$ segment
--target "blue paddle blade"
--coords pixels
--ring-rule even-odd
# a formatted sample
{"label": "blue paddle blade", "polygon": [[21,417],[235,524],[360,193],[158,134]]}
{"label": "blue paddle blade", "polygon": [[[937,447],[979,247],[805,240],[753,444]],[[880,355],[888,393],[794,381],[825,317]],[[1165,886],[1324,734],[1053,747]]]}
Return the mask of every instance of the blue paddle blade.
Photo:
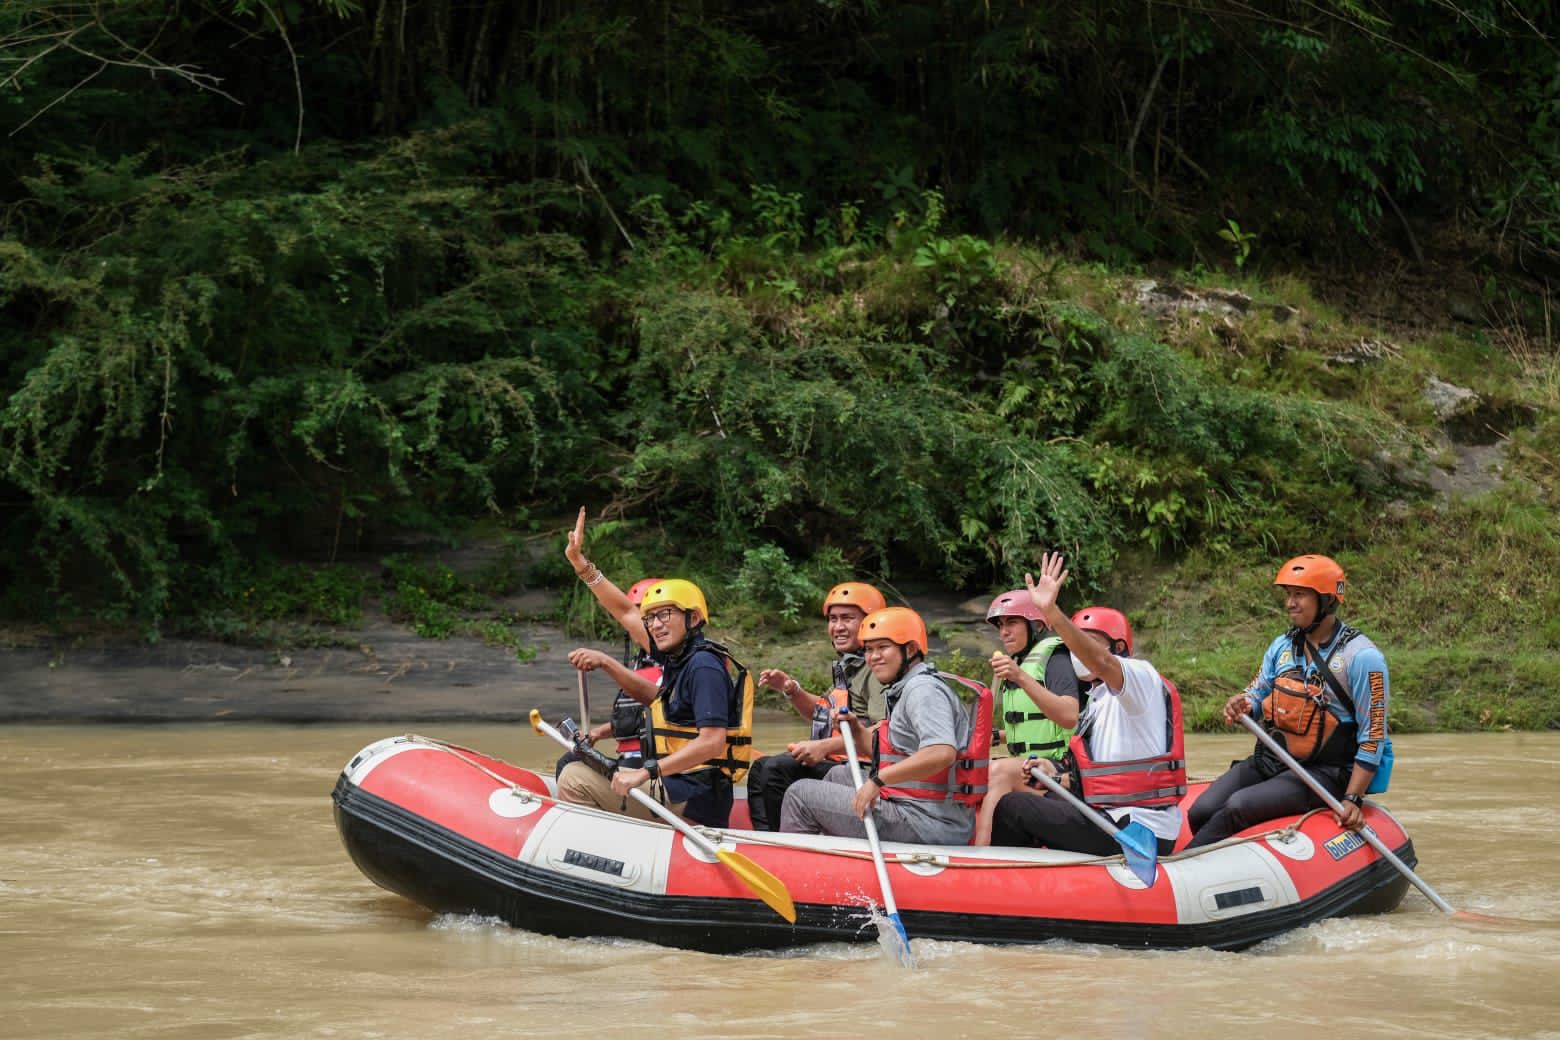
{"label": "blue paddle blade", "polygon": [[897,939],[890,939],[897,946],[895,951],[902,966],[913,969],[916,965],[910,946],[910,941],[906,930],[897,912],[885,914],[897,935]]}
{"label": "blue paddle blade", "polygon": [[1123,851],[1126,865],[1145,885],[1152,887],[1156,881],[1158,848],[1156,835],[1143,824],[1135,821],[1117,831],[1116,838]]}

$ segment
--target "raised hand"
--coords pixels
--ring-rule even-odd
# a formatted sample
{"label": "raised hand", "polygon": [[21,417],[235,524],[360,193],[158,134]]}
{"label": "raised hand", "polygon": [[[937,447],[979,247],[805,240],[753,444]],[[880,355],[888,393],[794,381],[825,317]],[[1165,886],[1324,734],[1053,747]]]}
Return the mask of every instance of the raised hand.
{"label": "raised hand", "polygon": [[1039,577],[1025,573],[1025,584],[1029,591],[1032,603],[1043,613],[1047,613],[1056,606],[1058,594],[1070,573],[1063,567],[1063,556],[1059,553],[1043,553]]}
{"label": "raised hand", "polygon": [[586,509],[582,506],[579,511],[575,525],[568,537],[565,552],[566,556],[577,572],[581,570],[585,563],[583,552],[583,543],[586,519]]}

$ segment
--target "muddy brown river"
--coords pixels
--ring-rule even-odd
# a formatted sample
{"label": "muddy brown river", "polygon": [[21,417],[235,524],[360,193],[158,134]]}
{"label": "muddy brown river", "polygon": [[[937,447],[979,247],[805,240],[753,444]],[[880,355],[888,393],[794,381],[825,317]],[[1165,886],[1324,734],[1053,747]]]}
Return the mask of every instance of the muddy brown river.
{"label": "muddy brown river", "polygon": [[[1391,792],[1382,797],[1413,836],[1422,876],[1453,906],[1528,922],[1501,928],[1452,922],[1412,889],[1393,915],[1324,922],[1242,953],[1125,951],[1065,944],[1010,949],[918,941],[918,968],[908,972],[877,946],[819,946],[778,954],[726,957],[670,950],[639,942],[560,940],[483,919],[433,915],[372,885],[347,858],[334,830],[330,794],[338,772],[358,749],[380,737],[414,729],[537,768],[553,760],[553,749],[520,724],[272,725],[250,723],[160,726],[12,725],[0,729],[0,1036],[14,1038],[463,1037],[836,1037],[882,1031],[897,1037],[1468,1037],[1560,1038],[1560,913],[1554,906],[1560,863],[1554,808],[1560,789],[1560,733],[1402,737]],[[1192,735],[1188,740],[1194,773],[1208,777],[1245,751],[1249,739]],[[764,718],[767,734],[801,723]]]}

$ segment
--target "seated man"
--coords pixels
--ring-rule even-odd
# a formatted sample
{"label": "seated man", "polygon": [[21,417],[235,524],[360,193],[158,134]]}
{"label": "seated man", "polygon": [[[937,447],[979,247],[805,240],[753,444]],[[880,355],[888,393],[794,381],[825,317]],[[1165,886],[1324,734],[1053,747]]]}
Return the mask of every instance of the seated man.
{"label": "seated man", "polygon": [[786,694],[797,712],[812,721],[810,739],[791,745],[787,752],[766,756],[755,761],[748,775],[749,807],[754,829],[772,831],[778,829],[784,794],[798,779],[821,779],[836,765],[844,762],[844,740],[839,731],[839,708],[848,706],[855,726],[853,733],[858,754],[868,749],[869,728],[880,715],[883,687],[866,666],[860,636],[861,621],[871,612],[885,607],[883,595],[872,585],[848,581],[834,586],[823,600],[823,613],[827,633],[837,655],[832,668],[834,687],[827,696],[813,696],[784,670],[766,669],[760,673],[759,684]]}
{"label": "seated man", "polygon": [[[1272,584],[1284,589],[1283,605],[1292,626],[1269,644],[1258,673],[1246,690],[1228,699],[1224,709],[1225,722],[1234,726],[1240,716],[1254,714],[1306,771],[1343,804],[1339,825],[1356,830],[1363,824],[1363,795],[1384,789],[1393,758],[1386,726],[1390,683],[1384,655],[1370,639],[1335,616],[1343,602],[1346,579],[1343,569],[1331,558],[1312,554],[1289,560],[1279,570]],[[1252,755],[1223,774],[1190,806],[1191,849],[1218,842],[1265,820],[1306,812],[1324,803],[1261,742]]]}
{"label": "seated man", "polygon": [[998,696],[996,721],[1002,726],[997,742],[1006,744],[1010,757],[992,762],[989,787],[978,814],[974,845],[989,845],[993,813],[1002,796],[1016,790],[1043,797],[1046,790],[1028,786],[1026,756],[1033,755],[1058,761],[1064,756],[1079,714],[1080,689],[1077,675],[1059,637],[1047,634],[1045,623],[1026,589],[1017,589],[997,595],[988,609],[987,622],[995,628],[1003,649],[992,654],[991,663]]}
{"label": "seated man", "polygon": [[858,792],[853,790],[849,764],[833,767],[824,779],[802,779],[793,784],[783,800],[780,831],[865,837],[864,814],[873,810],[878,832],[883,840],[946,845],[967,843],[973,834],[975,809],[984,793],[989,751],[990,701],[987,693],[975,720],[926,657],[929,645],[923,619],[912,609],[893,607],[872,612],[863,620],[860,631],[867,665],[885,687],[885,720],[877,726],[872,749],[872,771]]}
{"label": "seated man", "polygon": [[[641,641],[652,664],[662,669],[658,687],[606,655],[571,653],[570,660],[581,672],[603,667],[629,695],[647,707],[641,741],[641,766],[603,770],[585,760],[568,763],[558,775],[558,793],[561,800],[645,819],[654,815],[627,794],[631,788],[640,788],[661,803],[701,824],[727,826],[733,801],[733,783],[743,780],[751,753],[753,684],[725,648],[705,637],[703,628],[709,614],[702,591],[686,579],[661,579],[644,592],[640,606],[615,615],[631,637]],[[578,552],[583,532],[583,512],[571,540],[571,558],[582,581],[594,590],[606,578]],[[627,597],[619,591],[609,599],[626,603]]]}
{"label": "seated man", "polygon": [[[1057,606],[1056,597],[1067,576],[1060,554],[1046,553],[1038,580],[1025,575],[1033,603],[1071,651],[1076,674],[1088,683],[1088,705],[1071,740],[1069,760],[1056,767],[1048,759],[1035,759],[1036,766],[1054,775],[1119,828],[1138,821],[1154,832],[1161,855],[1172,852],[1183,818],[1177,801],[1187,791],[1180,696],[1149,662],[1131,657],[1132,635],[1124,615],[1110,608],[1090,607],[1069,618]],[[1102,855],[1119,853],[1120,845],[1068,801],[1060,798],[1035,798],[1016,791],[1003,797],[994,810],[992,845],[1040,846]]]}

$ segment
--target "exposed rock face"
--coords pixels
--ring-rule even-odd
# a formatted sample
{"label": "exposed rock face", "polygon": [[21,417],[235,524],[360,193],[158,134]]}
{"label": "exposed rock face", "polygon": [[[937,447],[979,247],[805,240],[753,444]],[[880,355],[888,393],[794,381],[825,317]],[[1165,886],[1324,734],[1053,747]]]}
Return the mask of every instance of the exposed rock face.
{"label": "exposed rock face", "polygon": [[1162,319],[1180,313],[1209,314],[1226,318],[1248,316],[1265,312],[1276,322],[1281,324],[1298,316],[1298,309],[1286,304],[1257,304],[1247,295],[1237,290],[1222,288],[1196,288],[1152,280],[1142,280],[1133,285],[1133,302],[1146,313]]}
{"label": "exposed rock face", "polygon": [[1424,396],[1439,421],[1445,422],[1465,412],[1477,407],[1479,400],[1478,394],[1470,389],[1444,382],[1434,377],[1430,377],[1424,391]]}

